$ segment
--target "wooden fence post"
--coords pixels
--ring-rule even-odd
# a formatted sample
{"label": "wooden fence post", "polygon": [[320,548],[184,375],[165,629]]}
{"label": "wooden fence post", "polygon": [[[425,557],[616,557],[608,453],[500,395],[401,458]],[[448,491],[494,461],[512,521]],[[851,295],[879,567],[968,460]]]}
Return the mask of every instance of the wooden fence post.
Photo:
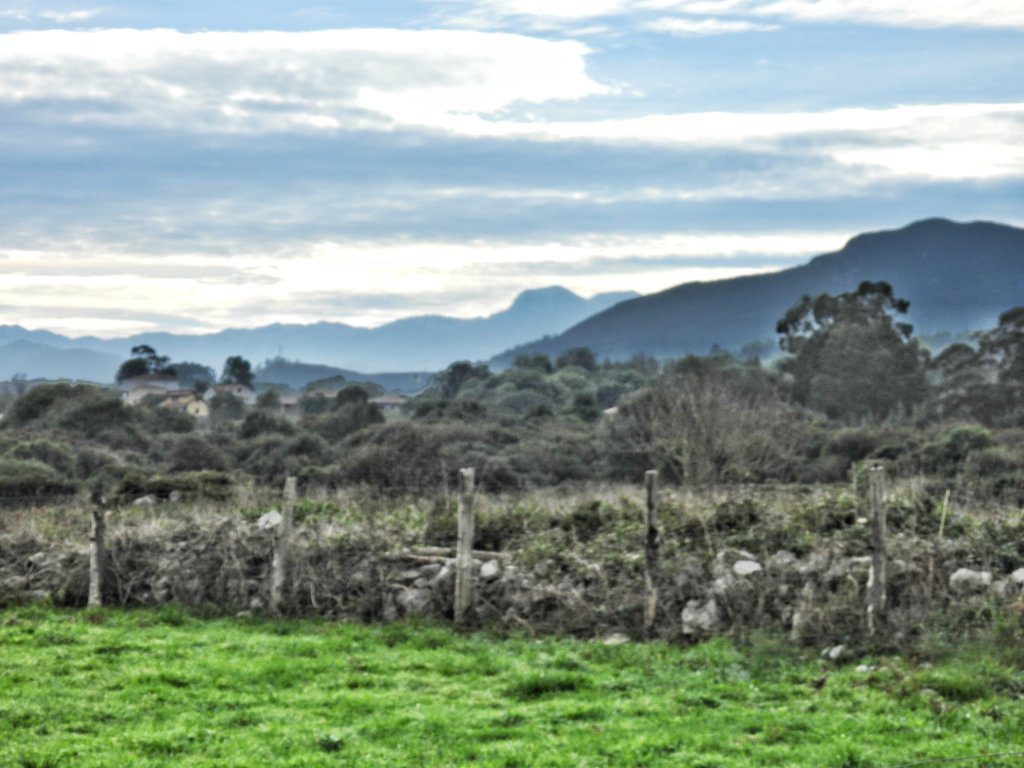
{"label": "wooden fence post", "polygon": [[281,521],[274,544],[271,578],[270,603],[270,611],[275,615],[283,614],[284,597],[287,583],[291,540],[292,534],[296,496],[296,477],[288,477],[285,482]]}
{"label": "wooden fence post", "polygon": [[645,573],[644,631],[647,637],[651,637],[656,617],[658,599],[657,584],[659,552],[659,534],[657,522],[658,471],[649,469],[645,474],[646,501],[644,515],[645,538],[644,542],[645,564]]}
{"label": "wooden fence post", "polygon": [[92,509],[92,523],[90,537],[90,565],[88,598],[87,603],[88,607],[101,607],[103,603],[103,573],[105,565],[105,547],[106,513],[104,507],[100,504],[95,504]]}
{"label": "wooden fence post", "polygon": [[885,469],[876,465],[869,470],[869,500],[871,519],[871,563],[867,588],[867,626],[869,635],[875,635],[884,621],[886,608],[887,588],[886,514],[885,493]]}
{"label": "wooden fence post", "polygon": [[466,617],[472,606],[473,596],[473,558],[472,551],[475,529],[473,506],[475,487],[475,473],[473,468],[460,469],[459,478],[458,534],[455,565],[456,571],[454,605],[454,619],[457,624],[464,622]]}

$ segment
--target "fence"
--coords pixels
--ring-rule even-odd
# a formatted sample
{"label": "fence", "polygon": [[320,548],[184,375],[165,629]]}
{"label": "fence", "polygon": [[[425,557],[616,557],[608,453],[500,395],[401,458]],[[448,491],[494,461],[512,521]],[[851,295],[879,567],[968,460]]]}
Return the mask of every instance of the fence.
{"label": "fence", "polygon": [[[419,564],[450,565],[454,572],[452,615],[455,624],[461,626],[471,622],[474,612],[477,573],[474,566],[486,561],[507,558],[507,553],[473,550],[475,528],[474,502],[477,493],[474,469],[466,468],[459,471],[459,481],[456,537],[452,547],[420,547],[400,553],[392,553],[391,557]],[[870,563],[864,612],[867,635],[876,635],[884,631],[888,601],[887,573],[888,569],[885,470],[877,466],[869,472]],[[661,579],[661,541],[658,516],[659,504],[658,472],[650,469],[644,476],[644,501],[642,507],[642,546],[643,578],[637,589],[642,605],[642,634],[648,638],[653,637],[659,613],[659,583]],[[294,515],[297,495],[295,478],[288,478],[284,487],[282,509],[274,531],[272,561],[270,569],[268,612],[279,616],[289,612],[288,596],[291,592],[291,556],[294,532]],[[104,592],[103,577],[106,570],[106,512],[98,505],[93,509],[90,539],[88,606],[100,606]],[[929,560],[929,573],[933,572],[934,562]]]}

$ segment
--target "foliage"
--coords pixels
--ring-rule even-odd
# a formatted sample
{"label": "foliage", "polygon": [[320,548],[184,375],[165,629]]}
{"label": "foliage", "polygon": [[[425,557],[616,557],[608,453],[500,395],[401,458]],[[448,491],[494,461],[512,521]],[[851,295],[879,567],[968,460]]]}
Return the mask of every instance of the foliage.
{"label": "foliage", "polygon": [[131,348],[131,357],[121,365],[115,376],[117,382],[121,382],[134,377],[150,374],[165,374],[172,375],[176,372],[169,366],[169,357],[158,355],[150,345],[139,345]]}
{"label": "foliage", "polygon": [[6,458],[0,458],[0,504],[24,504],[28,502],[37,503],[49,497],[73,495],[77,489],[75,481],[59,474],[52,466],[35,459]]}
{"label": "foliage", "polygon": [[791,356],[781,363],[781,369],[793,377],[793,395],[797,402],[823,412],[831,418],[850,420],[865,417],[883,418],[901,407],[906,410],[923,401],[926,390],[925,369],[926,355],[912,337],[912,325],[895,321],[895,316],[906,313],[910,302],[896,297],[891,286],[884,282],[862,282],[856,291],[837,295],[805,296],[791,308],[777,324],[781,348]]}
{"label": "foliage", "polygon": [[254,380],[254,375],[251,364],[248,360],[240,356],[231,356],[226,359],[221,377],[221,383],[241,385],[252,388]]}

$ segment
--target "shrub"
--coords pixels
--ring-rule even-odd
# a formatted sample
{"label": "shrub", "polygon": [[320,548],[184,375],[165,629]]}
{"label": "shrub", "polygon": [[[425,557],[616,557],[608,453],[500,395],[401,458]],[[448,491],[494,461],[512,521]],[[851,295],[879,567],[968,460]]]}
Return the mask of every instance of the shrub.
{"label": "shrub", "polygon": [[208,470],[225,471],[228,467],[228,460],[222,451],[200,435],[190,434],[179,438],[172,444],[167,457],[167,465],[172,472],[182,472]]}
{"label": "shrub", "polygon": [[11,458],[25,460],[37,460],[47,465],[63,476],[72,474],[75,463],[75,458],[70,448],[64,443],[56,442],[44,439],[37,439],[16,444],[7,453]]}
{"label": "shrub", "polygon": [[40,461],[5,458],[0,460],[0,501],[18,502],[28,498],[39,499],[56,496],[66,496],[74,494],[78,486],[72,481],[60,476],[52,467]]}
{"label": "shrub", "polygon": [[289,436],[295,433],[295,426],[286,419],[275,415],[265,410],[255,410],[246,415],[239,429],[239,436],[244,439],[248,439],[265,434],[276,434]]}

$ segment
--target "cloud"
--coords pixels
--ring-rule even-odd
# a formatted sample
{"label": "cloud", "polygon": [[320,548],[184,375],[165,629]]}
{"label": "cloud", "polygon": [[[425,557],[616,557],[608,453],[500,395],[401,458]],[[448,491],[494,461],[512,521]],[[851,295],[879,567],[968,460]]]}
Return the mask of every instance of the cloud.
{"label": "cloud", "polygon": [[684,37],[695,36],[704,36],[750,32],[765,32],[779,29],[778,25],[741,20],[733,20],[714,18],[695,19],[676,17],[663,17],[646,24],[645,28],[653,31],[664,32]]}
{"label": "cloud", "polygon": [[0,19],[10,19],[18,22],[29,23],[49,22],[60,25],[70,24],[87,21],[103,13],[100,9],[56,10],[5,9],[0,11]]}
{"label": "cloud", "polygon": [[[855,23],[917,28],[968,27],[1024,29],[1024,6],[1017,0],[980,0],[969,2],[962,0],[617,0],[546,2],[542,0],[473,0],[472,10],[462,15],[462,19],[489,20],[492,26],[506,19],[518,19],[549,27],[592,18],[609,16],[632,17],[641,20],[641,26],[658,31],[679,34],[679,28],[697,23],[687,19],[677,19],[675,25],[653,25],[643,20],[646,13],[652,12],[764,18],[799,23]],[[732,32],[759,31],[757,24],[748,28],[736,27]],[[720,24],[740,24],[740,20],[714,19]]]}
{"label": "cloud", "polygon": [[[417,242],[337,239],[303,243],[269,252],[255,248],[224,255],[185,251],[163,254],[155,267],[151,254],[114,250],[99,241],[51,242],[44,248],[7,254],[10,266],[0,286],[0,320],[35,327],[55,327],[54,318],[66,318],[58,327],[67,330],[81,318],[81,327],[105,335],[152,328],[155,316],[165,325],[183,330],[333,320],[362,325],[374,325],[446,306],[446,314],[469,317],[489,314],[522,290],[559,283],[585,294],[633,288],[651,292],[683,281],[716,279],[780,268],[799,258],[840,246],[847,235],[841,232],[768,232],[646,236],[583,236],[552,241],[523,242],[504,240]],[[82,268],[83,261],[117,264],[118,268],[93,272]],[[232,270],[232,280],[194,278],[193,271],[198,267],[215,277]],[[337,286],[333,300],[328,302],[328,286]],[[111,306],[118,310],[104,328]],[[579,268],[593,262],[593,271]]]}
{"label": "cloud", "polygon": [[[785,154],[796,153],[852,169],[869,183],[885,178],[990,179],[1024,176],[1024,103],[954,103],[786,112],[698,112],[602,118],[600,108],[587,110],[587,120],[555,120],[519,115],[519,106],[582,100],[612,92],[586,72],[588,48],[577,42],[471,31],[338,30],[317,32],[181,33],[169,30],[102,30],[83,32],[54,30],[0,35],[0,108],[14,109],[18,123],[151,127],[180,133],[315,134],[430,132],[465,139],[503,139],[540,142],[573,142]],[[735,30],[732,22],[711,18],[678,27],[696,35]]]}
{"label": "cloud", "polygon": [[118,125],[146,125],[186,131],[268,132],[376,128],[384,130],[397,124],[444,122],[446,115],[496,114],[515,104],[579,99],[609,90],[586,75],[586,47],[576,42],[554,42],[517,35],[449,30],[333,30],[310,32],[209,32],[186,34],[171,30],[122,29],[81,32],[54,30],[0,35],[0,101],[41,108],[58,101],[70,109],[69,120]]}

